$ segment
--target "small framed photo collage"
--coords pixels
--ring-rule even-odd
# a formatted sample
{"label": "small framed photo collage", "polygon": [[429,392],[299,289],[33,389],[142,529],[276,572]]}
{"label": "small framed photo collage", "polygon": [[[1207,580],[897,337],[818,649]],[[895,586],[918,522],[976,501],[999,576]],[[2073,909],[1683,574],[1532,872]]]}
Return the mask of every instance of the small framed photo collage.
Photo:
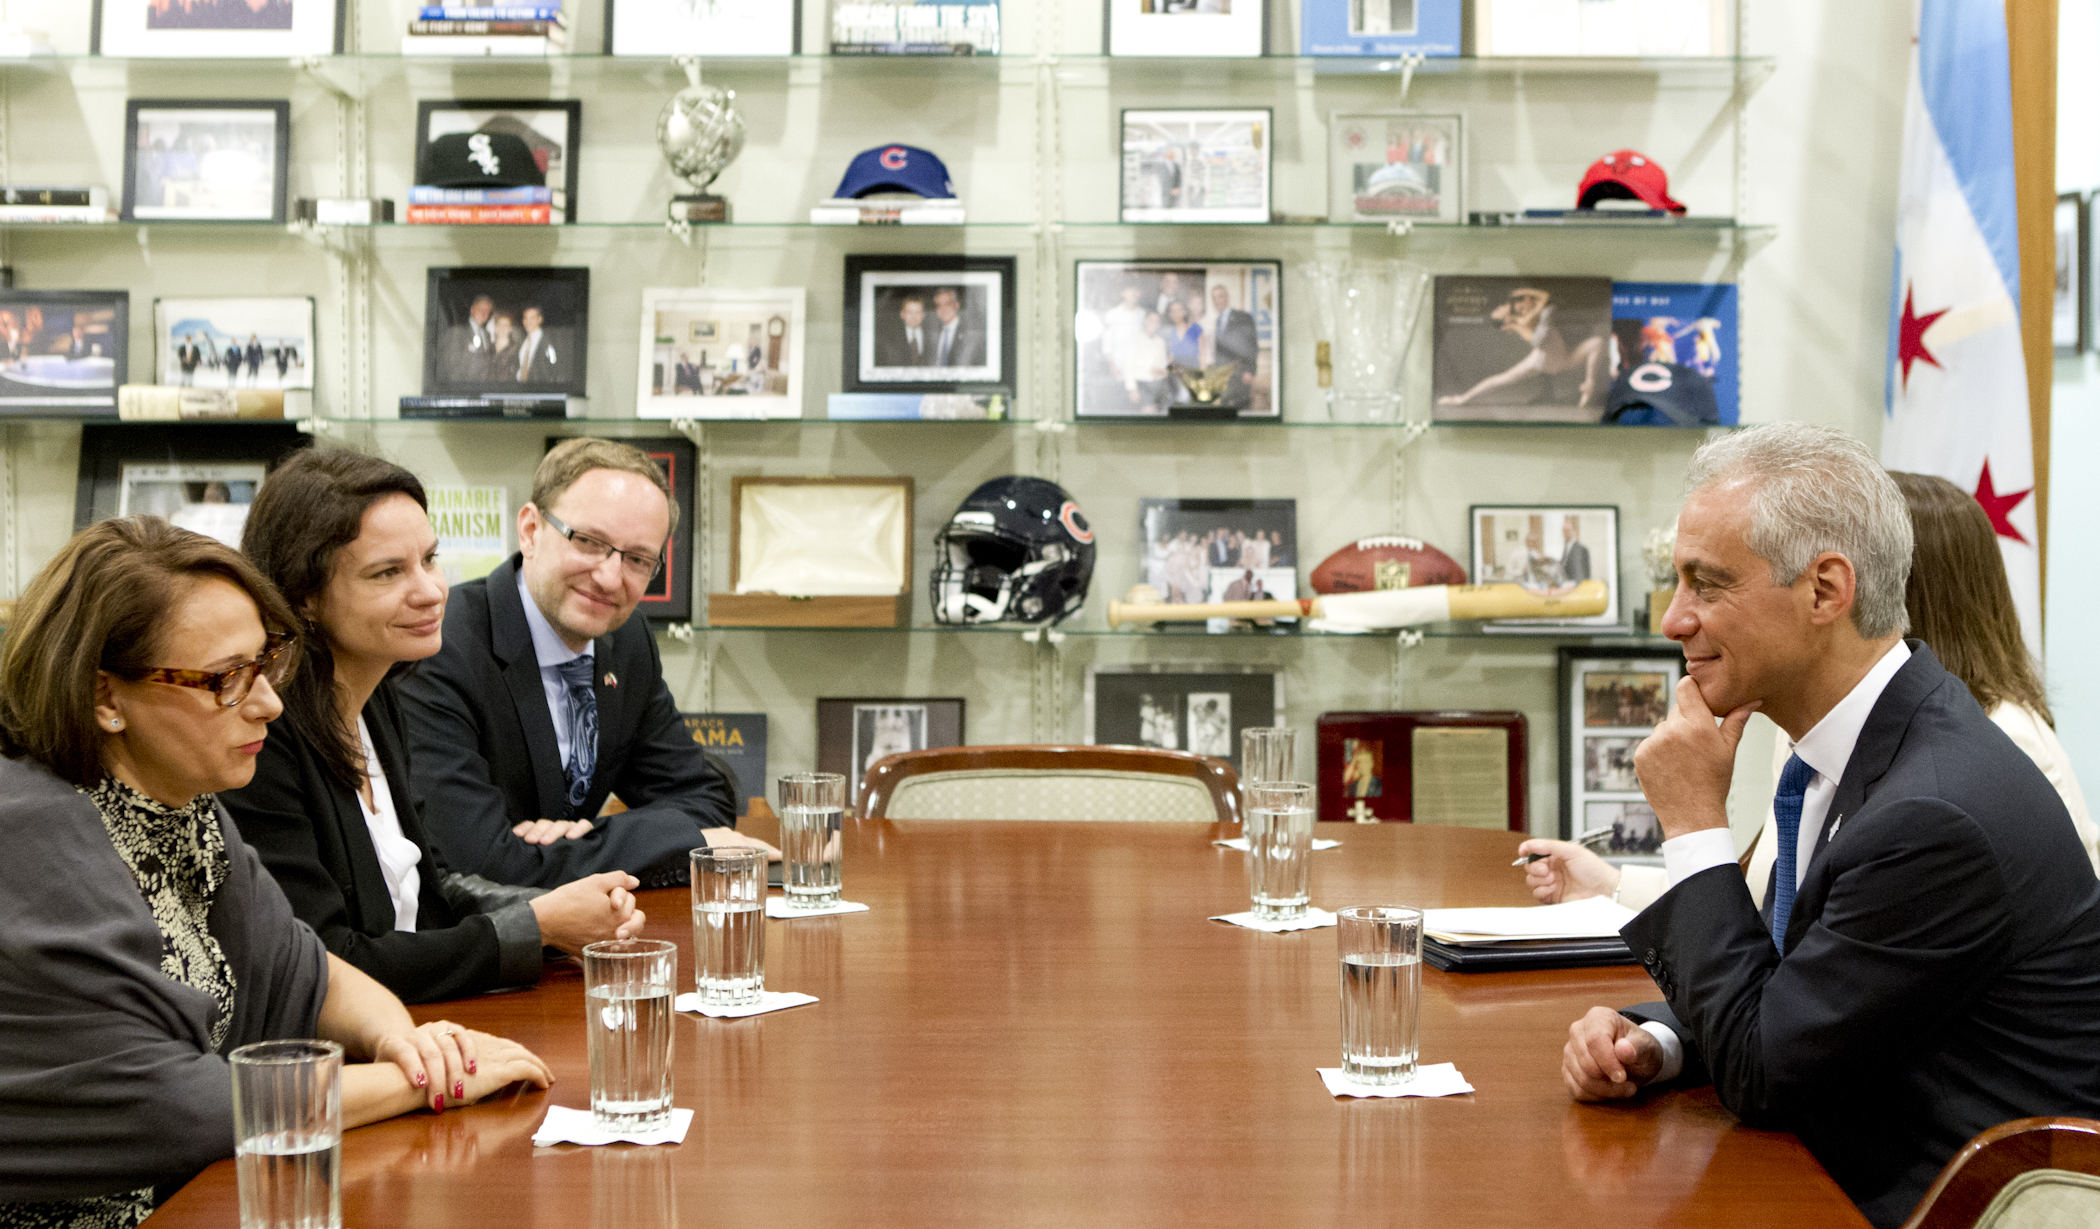
{"label": "small framed photo collage", "polygon": [[1684,658],[1677,648],[1581,648],[1564,646],[1557,652],[1562,740],[1559,752],[1561,795],[1560,836],[1570,840],[1597,833],[1595,850],[1612,857],[1659,858],[1662,834],[1659,822],[1644,797],[1634,766],[1635,748],[1670,714]]}

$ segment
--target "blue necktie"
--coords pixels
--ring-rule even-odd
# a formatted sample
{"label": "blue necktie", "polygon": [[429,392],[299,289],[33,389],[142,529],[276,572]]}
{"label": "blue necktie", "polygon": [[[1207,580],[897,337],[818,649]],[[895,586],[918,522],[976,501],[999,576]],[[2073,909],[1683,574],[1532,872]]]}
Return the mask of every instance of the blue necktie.
{"label": "blue necktie", "polygon": [[567,691],[570,752],[564,771],[568,786],[567,803],[572,813],[581,808],[589,793],[596,764],[598,727],[598,715],[593,679],[595,662],[592,656],[578,656],[556,667]]}
{"label": "blue necktie", "polygon": [[1785,935],[1797,885],[1797,853],[1799,828],[1807,786],[1815,771],[1797,755],[1792,755],[1782,770],[1774,799],[1775,832],[1778,842],[1773,892],[1772,932],[1775,946],[1783,956]]}
{"label": "blue necktie", "polygon": [[940,339],[936,362],[937,366],[947,366],[952,343],[952,337],[949,329],[944,326]]}

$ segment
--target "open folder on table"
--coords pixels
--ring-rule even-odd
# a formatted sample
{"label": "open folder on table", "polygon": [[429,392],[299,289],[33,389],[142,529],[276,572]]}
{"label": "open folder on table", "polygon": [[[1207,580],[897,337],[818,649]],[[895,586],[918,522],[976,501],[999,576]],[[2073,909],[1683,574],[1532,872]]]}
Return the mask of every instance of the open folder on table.
{"label": "open folder on table", "polygon": [[1440,970],[1465,972],[1632,964],[1636,961],[1617,931],[1636,915],[1633,910],[1601,896],[1567,904],[1520,907],[1426,909],[1424,919],[1424,960]]}

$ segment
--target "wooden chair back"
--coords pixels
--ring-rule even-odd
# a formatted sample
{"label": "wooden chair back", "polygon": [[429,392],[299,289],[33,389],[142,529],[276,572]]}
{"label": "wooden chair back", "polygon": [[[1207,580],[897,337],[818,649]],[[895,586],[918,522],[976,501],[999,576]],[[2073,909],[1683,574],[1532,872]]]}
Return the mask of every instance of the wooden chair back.
{"label": "wooden chair back", "polygon": [[1235,770],[1222,759],[1185,752],[1130,746],[997,745],[944,748],[901,753],[883,758],[868,768],[856,794],[856,814],[866,818],[959,818],[1147,820],[1179,819],[1234,823],[1239,821],[1238,779]]}
{"label": "wooden chair back", "polygon": [[1905,1224],[1903,1229],[2041,1229],[2045,1227],[2100,1224],[2100,1120],[2064,1117],[2038,1117],[2011,1121],[1987,1130],[1968,1143],[1951,1159]]}

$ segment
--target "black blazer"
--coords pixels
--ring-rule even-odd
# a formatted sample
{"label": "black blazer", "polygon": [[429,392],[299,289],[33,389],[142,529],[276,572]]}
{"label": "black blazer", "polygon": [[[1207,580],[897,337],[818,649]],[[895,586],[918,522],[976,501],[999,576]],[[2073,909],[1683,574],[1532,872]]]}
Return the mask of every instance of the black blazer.
{"label": "black blazer", "polygon": [[1876,1226],[1896,1226],[1908,1215],[1945,1162],[1973,1135],[2010,1119],[2044,1115],[2100,1116],[2100,889],[2060,798],[2037,767],[1989,720],[1963,683],[1914,640],[1913,655],[1880,696],[1840,777],[1832,808],[1790,913],[1783,960],[1736,867],[1712,867],[1678,884],[1621,930],[1669,1001],[1625,1013],[1666,1023],[1687,1042],[1686,1078],[1710,1078],[1722,1102],[1750,1125],[1794,1131]]}
{"label": "black blazer", "polygon": [[395,910],[356,794],[327,774],[316,748],[282,721],[271,727],[250,785],[218,795],[249,846],[255,849],[292,904],[295,914],[319,935],[329,950],[373,977],[408,1003],[450,999],[538,980],[542,957],[539,927],[523,892],[510,893],[510,901],[484,914],[433,854],[410,787],[411,773],[398,700],[392,683],[383,683],[362,710],[404,834],[422,850],[416,931],[395,931]]}
{"label": "black blazer", "polygon": [[[597,762],[590,790],[581,807],[569,808],[558,745],[516,579],[521,560],[516,555],[485,577],[454,589],[446,608],[443,650],[421,663],[400,685],[413,754],[411,773],[435,847],[449,866],[500,882],[556,886],[599,871],[624,870],[651,888],[685,883],[690,849],[704,844],[704,830],[735,825],[733,787],[688,735],[663,676],[655,641],[639,616],[595,642],[599,731]],[[537,819],[591,818],[597,826],[583,838],[533,846],[511,834],[514,824]],[[614,817],[596,818],[609,795],[616,793],[631,809]]]}

